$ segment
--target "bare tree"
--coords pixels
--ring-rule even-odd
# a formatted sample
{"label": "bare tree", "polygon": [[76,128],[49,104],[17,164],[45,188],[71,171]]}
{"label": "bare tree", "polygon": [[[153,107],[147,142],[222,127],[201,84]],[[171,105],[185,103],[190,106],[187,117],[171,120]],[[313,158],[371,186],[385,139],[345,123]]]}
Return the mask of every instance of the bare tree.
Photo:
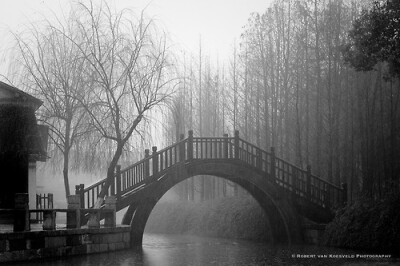
{"label": "bare tree", "polygon": [[152,21],[145,18],[143,13],[137,18],[128,10],[114,12],[106,2],[102,1],[98,6],[94,6],[92,1],[88,4],[78,3],[79,18],[77,22],[79,26],[79,31],[82,41],[74,42],[79,51],[79,55],[90,65],[85,71],[91,82],[91,89],[84,95],[80,99],[90,117],[92,124],[103,137],[110,140],[115,144],[113,157],[108,165],[106,183],[99,195],[96,207],[99,207],[111,184],[118,161],[122,154],[125,145],[149,110],[165,102],[172,92],[172,83],[174,79],[169,75],[170,59],[165,35],[158,36]]}
{"label": "bare tree", "polygon": [[69,162],[70,152],[74,142],[88,131],[87,116],[77,96],[83,93],[86,83],[83,73],[86,62],[80,57],[77,48],[73,45],[77,38],[74,32],[76,30],[73,16],[69,16],[65,21],[60,21],[55,25],[46,20],[44,24],[32,24],[30,29],[22,34],[14,34],[17,44],[17,49],[22,59],[22,76],[26,78],[22,82],[38,97],[42,99],[44,103],[39,112],[41,122],[48,125],[51,133],[50,137],[63,156],[63,174],[66,196],[70,195],[69,180]]}

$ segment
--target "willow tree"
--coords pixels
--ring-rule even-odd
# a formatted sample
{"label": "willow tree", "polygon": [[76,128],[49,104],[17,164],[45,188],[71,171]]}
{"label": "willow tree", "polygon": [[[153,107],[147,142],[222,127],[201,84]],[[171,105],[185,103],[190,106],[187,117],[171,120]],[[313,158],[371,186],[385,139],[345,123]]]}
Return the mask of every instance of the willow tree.
{"label": "willow tree", "polygon": [[38,114],[41,122],[49,126],[50,132],[49,136],[53,143],[62,154],[63,158],[63,176],[66,196],[70,195],[69,180],[69,160],[71,148],[78,139],[88,132],[90,127],[87,122],[87,116],[82,105],[78,100],[79,96],[83,94],[87,84],[86,79],[83,74],[83,70],[86,66],[86,63],[79,54],[79,50],[75,47],[74,43],[80,37],[75,33],[76,29],[74,14],[70,12],[70,16],[66,16],[64,20],[57,19],[57,23],[52,23],[45,19],[43,23],[34,23],[27,29],[21,33],[15,33],[16,48],[21,58],[22,74],[23,79],[21,82],[28,87],[33,94],[43,100],[43,105],[39,110]]}
{"label": "willow tree", "polygon": [[77,21],[81,41],[73,43],[78,48],[80,56],[89,65],[84,71],[91,85],[89,90],[79,99],[85,108],[95,129],[100,133],[103,138],[110,140],[114,143],[114,153],[108,165],[106,184],[99,194],[96,207],[100,205],[112,182],[117,164],[123,152],[124,147],[141,122],[151,109],[160,105],[167,100],[172,91],[174,80],[171,75],[172,66],[169,61],[173,59],[167,47],[167,42],[165,34],[160,34],[152,21],[145,18],[143,13],[139,16],[135,16],[130,10],[115,11],[104,1],[95,6],[92,2],[86,3],[79,3],[77,11],[79,15]]}

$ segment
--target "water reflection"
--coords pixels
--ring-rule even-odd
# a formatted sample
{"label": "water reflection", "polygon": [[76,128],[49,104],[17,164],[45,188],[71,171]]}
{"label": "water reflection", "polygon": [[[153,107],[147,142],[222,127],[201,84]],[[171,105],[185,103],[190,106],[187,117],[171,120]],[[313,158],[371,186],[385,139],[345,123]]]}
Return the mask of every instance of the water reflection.
{"label": "water reflection", "polygon": [[206,238],[190,236],[184,236],[152,235],[148,235],[145,243],[143,246],[143,261],[148,265],[261,265],[265,264],[267,257],[275,252],[264,244],[260,244],[248,242],[214,238]]}
{"label": "water reflection", "polygon": [[121,265],[125,266],[134,265],[148,265],[152,266],[185,265],[367,265],[398,265],[400,261],[395,261],[392,259],[363,259],[327,258],[323,259],[313,258],[292,258],[292,255],[300,254],[303,255],[353,255],[357,253],[353,251],[313,246],[292,246],[290,247],[244,241],[231,240],[218,238],[209,238],[189,236],[173,235],[145,234],[143,242],[143,246],[130,250],[84,256],[78,256],[59,259],[22,263],[18,263],[14,265],[34,265],[55,266],[64,265],[79,266],[94,265],[92,266]]}

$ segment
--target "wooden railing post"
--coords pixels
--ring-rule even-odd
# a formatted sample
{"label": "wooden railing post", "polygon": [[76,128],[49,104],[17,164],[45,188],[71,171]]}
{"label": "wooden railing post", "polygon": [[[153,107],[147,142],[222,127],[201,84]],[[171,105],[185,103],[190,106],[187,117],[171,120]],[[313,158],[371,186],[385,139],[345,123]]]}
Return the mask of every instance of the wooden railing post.
{"label": "wooden railing post", "polygon": [[330,208],[331,206],[330,192],[330,188],[329,184],[325,183],[324,185],[325,199],[325,206],[326,208]]}
{"label": "wooden railing post", "polygon": [[223,149],[224,155],[223,155],[225,159],[228,159],[229,154],[228,150],[229,152],[228,147],[228,134],[225,134],[223,135],[224,139],[224,145]]}
{"label": "wooden railing post", "polygon": [[112,196],[108,196],[110,197],[105,197],[105,204],[104,209],[105,209],[113,210],[109,212],[106,212],[104,216],[105,217],[104,222],[104,226],[107,227],[116,227],[116,205],[117,201],[116,197]]}
{"label": "wooden railing post", "polygon": [[307,177],[306,181],[307,193],[307,197],[310,201],[312,197],[311,184],[311,166],[309,165],[307,165]]}
{"label": "wooden railing post", "polygon": [[96,210],[98,211],[90,212],[89,213],[89,219],[87,224],[88,226],[88,228],[100,228],[100,214],[101,214],[99,209]]}
{"label": "wooden railing post", "polygon": [[[41,194],[36,194],[36,209],[40,209],[42,208],[41,205]],[[42,219],[42,213],[38,212],[36,214],[36,221],[38,222],[40,221],[41,223]]]}
{"label": "wooden railing post", "polygon": [[121,195],[121,165],[117,165],[116,168],[116,198],[119,199]]}
{"label": "wooden railing post", "polygon": [[110,188],[110,195],[115,195],[115,175],[114,175]]}
{"label": "wooden railing post", "polygon": [[188,160],[192,160],[193,158],[193,130],[189,130],[188,133],[188,145],[187,149],[188,153],[187,158],[188,156]]}
{"label": "wooden railing post", "polygon": [[342,192],[342,204],[345,205],[347,204],[347,189],[348,191],[347,183],[343,183],[341,184]]}
{"label": "wooden railing post", "polygon": [[14,203],[14,217],[13,230],[14,232],[25,231],[29,231],[30,229],[29,216],[29,198],[28,193],[17,193],[15,194]]}
{"label": "wooden railing post", "polygon": [[299,194],[300,192],[300,190],[298,178],[298,172],[297,168],[293,168],[292,183],[293,190],[295,194]]}
{"label": "wooden railing post", "polygon": [[[150,174],[150,167],[149,160],[145,160],[144,163],[144,179],[148,178]],[[150,157],[150,153],[149,149],[145,149],[145,158],[149,158]]]}
{"label": "wooden railing post", "polygon": [[256,168],[260,169],[261,171],[262,169],[262,157],[261,150],[257,148],[256,151]]}
{"label": "wooden railing post", "polygon": [[154,179],[157,175],[158,171],[158,157],[157,148],[158,147],[154,146],[152,148],[152,154],[153,170],[153,177]]}
{"label": "wooden railing post", "polygon": [[45,209],[47,210],[43,210],[43,224],[42,226],[43,230],[55,230],[56,228],[56,211],[55,211],[52,209]]}
{"label": "wooden railing post", "polygon": [[275,180],[276,178],[276,160],[275,151],[274,147],[271,147],[270,150],[270,176],[272,180]]}
{"label": "wooden railing post", "polygon": [[[85,208],[84,197],[84,184],[79,184],[81,185],[76,185],[75,188],[75,193],[76,195],[80,195],[80,203],[81,208]],[[88,208],[90,207],[88,206],[87,206]]]}
{"label": "wooden railing post", "polygon": [[80,201],[80,195],[71,195],[67,197],[68,209],[66,216],[67,220],[67,228],[69,229],[76,228],[81,228],[80,213],[81,206]]}
{"label": "wooden railing post", "polygon": [[235,159],[239,159],[239,131],[237,130],[235,130],[234,137],[234,147],[235,145],[234,153],[234,157]]}
{"label": "wooden railing post", "polygon": [[80,185],[75,185],[75,195],[79,195],[80,193]]}
{"label": "wooden railing post", "polygon": [[184,162],[186,160],[185,155],[185,142],[183,142],[184,138],[184,134],[180,134],[180,138],[179,153],[179,160],[180,162]]}
{"label": "wooden railing post", "polygon": [[51,208],[49,209],[53,208],[53,193],[48,193],[48,195],[47,208]]}

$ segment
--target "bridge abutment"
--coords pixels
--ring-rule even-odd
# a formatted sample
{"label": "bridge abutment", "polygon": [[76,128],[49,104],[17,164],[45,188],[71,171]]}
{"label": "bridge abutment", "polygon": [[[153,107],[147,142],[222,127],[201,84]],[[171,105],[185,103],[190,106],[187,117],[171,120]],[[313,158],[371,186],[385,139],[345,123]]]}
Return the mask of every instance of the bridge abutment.
{"label": "bridge abutment", "polygon": [[157,202],[157,201],[150,199],[149,200],[140,202],[141,203],[134,204],[129,207],[128,210],[123,219],[123,224],[128,224],[128,220],[131,227],[130,237],[130,241],[131,247],[138,246],[142,245],[143,240],[143,236],[147,221],[153,209]]}

